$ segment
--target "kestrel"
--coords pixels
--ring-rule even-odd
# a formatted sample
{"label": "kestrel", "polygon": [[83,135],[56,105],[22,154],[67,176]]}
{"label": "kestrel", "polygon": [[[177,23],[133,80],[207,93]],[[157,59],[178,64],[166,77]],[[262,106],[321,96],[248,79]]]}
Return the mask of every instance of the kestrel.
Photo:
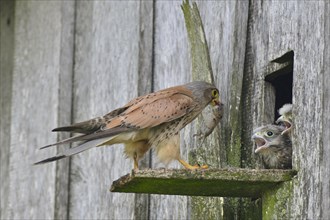
{"label": "kestrel", "polygon": [[283,130],[282,135],[287,133],[291,138],[292,122],[292,104],[285,104],[279,109],[279,113],[281,116],[277,119],[276,123],[285,127],[284,132]]}
{"label": "kestrel", "polygon": [[138,169],[138,162],[152,146],[161,162],[167,163],[173,160],[178,160],[186,169],[191,169],[208,168],[205,166],[191,165],[182,159],[180,155],[180,130],[195,119],[207,105],[218,106],[222,105],[219,100],[219,91],[215,86],[209,83],[201,81],[197,81],[169,88],[135,98],[122,107],[114,110],[104,116],[67,126],[53,129],[53,131],[62,131],[76,133],[81,133],[78,135],[41,148],[45,148],[56,145],[80,141],[83,143],[75,147],[67,149],[61,154],[38,162],[35,164],[41,164],[57,160],[74,155],[91,148],[95,146],[111,145],[121,143],[125,145],[124,151],[126,155],[134,160],[134,169]]}
{"label": "kestrel", "polygon": [[256,148],[255,153],[260,155],[264,164],[267,169],[292,169],[292,144],[291,139],[287,133],[282,134],[285,128],[281,126],[275,125],[267,125],[258,128],[254,130],[253,134],[252,139],[256,144]]}

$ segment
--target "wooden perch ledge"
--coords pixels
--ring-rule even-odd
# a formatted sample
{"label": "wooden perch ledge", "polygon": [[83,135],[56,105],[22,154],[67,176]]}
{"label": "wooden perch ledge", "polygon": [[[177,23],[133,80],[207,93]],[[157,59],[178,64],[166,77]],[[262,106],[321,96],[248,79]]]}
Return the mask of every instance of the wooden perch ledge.
{"label": "wooden perch ledge", "polygon": [[274,187],[282,182],[291,180],[297,173],[295,170],[268,170],[240,169],[232,168],[230,169],[212,169],[191,171],[189,170],[178,170],[174,169],[168,170],[165,169],[132,171],[132,173],[128,174],[113,182],[110,191],[113,192],[138,193],[158,194],[177,195],[200,196],[238,197],[260,197],[262,193]]}

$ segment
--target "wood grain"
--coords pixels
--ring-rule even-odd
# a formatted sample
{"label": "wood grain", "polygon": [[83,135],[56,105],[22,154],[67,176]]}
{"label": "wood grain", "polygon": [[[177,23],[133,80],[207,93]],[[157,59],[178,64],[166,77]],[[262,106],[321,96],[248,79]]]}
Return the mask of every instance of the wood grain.
{"label": "wood grain", "polygon": [[[154,21],[154,1],[140,1],[140,18],[139,31],[140,35],[139,46],[139,60],[138,67],[139,65],[138,74],[139,74],[138,81],[138,95],[144,95],[148,93],[152,92],[153,78],[153,53]],[[147,194],[135,194],[135,200],[134,219],[148,219],[150,214],[149,209],[149,201],[150,196]],[[151,152],[146,154],[145,158],[140,161],[139,166],[141,169],[150,168],[151,164]]]}
{"label": "wood grain", "polygon": [[[58,124],[71,124],[72,120],[72,96],[74,55],[74,33],[75,11],[75,2],[71,1],[64,1],[61,5],[61,38],[60,42],[59,73],[58,79],[59,81],[58,102],[57,115]],[[54,219],[66,219],[69,215],[69,208],[68,210],[70,193],[69,185],[70,159],[66,160],[56,162],[56,171],[55,200]],[[62,140],[69,137],[71,134],[63,133],[58,133],[58,140]],[[64,150],[67,146],[58,146],[58,151]]]}
{"label": "wood grain", "polygon": [[[139,28],[140,16],[139,2],[97,1],[77,2],[75,58],[75,63],[73,101],[73,121],[77,122],[90,118],[103,115],[110,111],[123,105],[138,95],[139,45],[140,32]],[[109,184],[109,180],[117,178],[123,174],[130,171],[133,167],[133,162],[125,158],[122,145],[114,145],[110,147],[95,148],[73,157],[71,161],[70,186],[70,218],[81,219],[131,219],[134,215],[134,194],[128,194],[124,196],[109,193],[107,189]]]}
{"label": "wood grain", "polygon": [[10,150],[10,139],[11,115],[12,93],[13,60],[14,46],[14,11],[15,5],[13,1],[7,0],[9,1],[1,1],[0,4],[0,79],[0,116],[0,145],[1,143],[0,152],[0,177],[1,181],[0,188],[1,201],[0,202],[0,219],[4,219],[8,210],[9,179],[10,167],[9,168]]}
{"label": "wood grain", "polygon": [[[156,219],[198,219],[202,217],[254,219],[260,211],[247,200],[160,195],[142,196],[114,194],[108,191],[110,182],[129,172],[133,167],[132,162],[124,158],[122,145],[93,149],[71,159],[43,166],[30,166],[33,162],[56,154],[61,148],[55,148],[42,151],[36,150],[41,146],[54,142],[66,135],[50,133],[50,129],[104,114],[141,94],[192,81],[189,48],[180,1],[62,1],[1,1],[0,25],[1,35],[0,44],[1,76],[0,87],[1,107],[0,156],[1,198],[0,219],[50,219],[54,218],[89,219],[143,218]],[[269,122],[274,110],[269,105],[274,98],[274,91],[264,80],[269,62],[292,50],[294,51],[293,104],[294,123],[293,132],[293,163],[299,174],[291,182],[268,193],[267,206],[262,208],[270,214],[263,217],[302,219],[326,219],[330,217],[329,160],[330,150],[329,95],[329,40],[329,4],[327,0],[313,1],[197,1],[209,48],[216,86],[220,89],[220,96],[224,105],[224,116],[219,126],[203,145],[198,145],[193,135],[196,131],[196,122],[188,126],[181,134],[181,155],[188,161],[208,164],[213,168],[235,167],[254,168],[258,166],[250,138],[253,128]],[[291,189],[284,199],[290,203],[273,202],[268,198]],[[143,163],[145,167],[163,167],[152,156],[151,163],[147,158]],[[178,163],[171,163],[168,168],[182,168]]]}
{"label": "wood grain", "polygon": [[[184,84],[191,81],[191,70],[189,56],[189,47],[185,28],[184,19],[180,6],[182,2],[178,1],[173,2],[163,1],[155,1],[154,36],[154,70],[153,87],[155,91],[161,89],[176,85]],[[183,196],[154,195],[150,195],[150,219],[188,219],[187,201],[189,198]],[[181,156],[186,160],[188,160],[189,145],[185,142],[190,138],[189,127],[181,133]],[[153,155],[152,160],[152,167],[155,168],[164,167]],[[168,168],[183,168],[178,162],[173,162],[168,165]]]}
{"label": "wood grain", "polygon": [[48,143],[56,141],[56,135],[51,135],[49,131],[55,126],[58,118],[58,110],[59,98],[58,94],[59,86],[59,82],[61,39],[61,2],[50,2],[20,1],[15,3],[15,33],[14,42],[15,46],[13,62],[14,66],[13,70],[10,137],[10,153],[9,164],[10,168],[9,179],[8,206],[4,218],[7,219],[20,219],[24,218],[35,219],[49,219],[54,218],[55,208],[55,163],[44,167],[31,165],[38,159],[49,156],[56,153],[54,149],[49,151],[37,151],[38,147]]}
{"label": "wood grain", "polygon": [[[204,160],[213,168],[228,167],[240,167],[241,163],[241,111],[240,107],[242,92],[243,70],[245,50],[247,18],[248,12],[248,2],[221,1],[217,2],[209,2],[198,2],[198,5],[203,23],[210,54],[212,67],[216,85],[220,91],[220,98],[224,105],[224,115],[215,131],[209,136],[203,145],[195,147],[193,153]],[[234,218],[236,212],[238,208],[238,199],[193,197],[192,200],[192,211],[191,216],[195,219],[200,219],[206,216],[211,219],[228,218]],[[211,207],[209,209],[204,207]]]}
{"label": "wood grain", "polygon": [[270,189],[276,188],[277,185],[283,182],[291,180],[298,172],[291,170],[261,170],[247,169],[231,168],[229,169],[217,169],[197,170],[193,171],[189,170],[165,169],[134,171],[130,174],[128,174],[113,182],[110,190],[113,192],[136,193],[148,193],[174,195],[203,196],[230,197],[245,197],[258,198],[265,192]]}
{"label": "wood grain", "polygon": [[[262,101],[265,94],[263,90],[265,82],[264,80],[265,68],[271,60],[278,58],[290,50],[294,50],[293,105],[294,121],[293,144],[293,160],[294,168],[298,170],[298,176],[293,182],[293,197],[287,201],[295,201],[289,208],[288,214],[284,216],[279,212],[283,207],[280,200],[275,205],[278,209],[271,218],[316,219],[327,216],[327,209],[322,209],[324,202],[327,203],[328,199],[324,200],[323,191],[328,192],[327,185],[329,178],[328,174],[322,175],[326,164],[322,158],[330,150],[323,147],[323,141],[322,133],[327,132],[329,128],[324,121],[324,107],[325,100],[323,79],[326,79],[324,69],[329,56],[326,52],[329,39],[325,28],[328,24],[325,17],[328,4],[323,1],[302,3],[297,1],[277,2],[268,2],[252,1],[250,7],[248,46],[246,55],[245,82],[243,89],[245,96],[243,116],[246,120],[242,127],[247,131],[252,127],[260,126],[263,122],[263,113],[267,104]],[[252,152],[252,143],[250,146],[247,133],[243,140],[245,150]],[[246,166],[253,166],[254,162],[253,155],[246,154]],[[327,198],[330,198],[328,193]]]}

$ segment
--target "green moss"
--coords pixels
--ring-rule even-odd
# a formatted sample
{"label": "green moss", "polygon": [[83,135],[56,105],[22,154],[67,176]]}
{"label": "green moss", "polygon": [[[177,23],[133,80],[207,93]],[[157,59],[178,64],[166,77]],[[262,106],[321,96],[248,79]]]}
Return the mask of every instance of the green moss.
{"label": "green moss", "polygon": [[[189,1],[187,0],[182,2],[182,9],[184,16],[190,46],[190,50],[192,65],[192,80],[201,80],[209,82],[214,82],[214,78],[212,70],[210,57],[203,27],[198,8],[196,3],[193,3],[190,7]],[[192,206],[191,217],[193,219],[220,219],[222,216],[222,206],[222,202],[221,198],[210,198],[192,197],[191,202]],[[208,148],[202,147],[197,148],[196,151],[189,154],[189,162],[196,163],[205,163],[212,167],[219,167],[220,163],[219,159],[220,155],[219,150],[216,145],[216,132],[215,132],[209,136],[207,142]]]}
{"label": "green moss", "polygon": [[222,219],[223,213],[223,207],[224,200],[223,198],[215,197],[192,197],[191,202],[192,207],[190,219],[194,219],[198,220],[203,219],[211,220],[216,219]]}
{"label": "green moss", "polygon": [[229,169],[199,170],[195,171],[181,170],[149,170],[133,172],[131,175],[127,175],[118,180],[113,183],[112,191],[119,192],[149,193],[154,194],[180,195],[203,196],[245,197],[260,197],[262,193],[277,187],[282,181],[286,181],[288,177],[292,178],[294,171],[270,170]]}
{"label": "green moss", "polygon": [[187,32],[190,45],[190,51],[192,63],[192,76],[193,80],[201,80],[209,82],[213,82],[214,81],[208,47],[206,40],[203,26],[202,21],[200,17],[199,11],[196,3],[193,3],[191,7],[188,0],[183,2],[181,7],[184,15]]}
{"label": "green moss", "polygon": [[289,206],[292,202],[292,199],[293,185],[292,181],[288,181],[280,184],[276,187],[268,190],[264,193],[262,198],[263,208],[263,219],[288,219],[291,217],[291,213],[289,211]]}

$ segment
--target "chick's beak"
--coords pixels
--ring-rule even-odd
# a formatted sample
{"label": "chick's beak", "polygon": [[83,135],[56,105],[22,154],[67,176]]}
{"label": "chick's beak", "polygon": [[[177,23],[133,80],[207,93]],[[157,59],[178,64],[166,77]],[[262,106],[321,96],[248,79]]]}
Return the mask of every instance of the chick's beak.
{"label": "chick's beak", "polygon": [[291,128],[292,124],[291,123],[286,117],[282,116],[278,118],[276,122],[278,124],[282,124],[287,128]]}
{"label": "chick's beak", "polygon": [[267,149],[268,145],[267,147],[267,143],[266,141],[263,137],[258,135],[259,134],[254,134],[252,137],[252,139],[255,143],[257,147],[255,150],[255,153],[258,153],[263,150]]}
{"label": "chick's beak", "polygon": [[284,119],[284,116],[280,116],[276,121],[275,123],[277,124],[281,123]]}
{"label": "chick's beak", "polygon": [[285,127],[285,129],[282,133],[282,135],[288,132],[290,132],[292,125],[292,124],[286,117],[282,116],[278,118],[276,122],[276,123],[281,125]]}

